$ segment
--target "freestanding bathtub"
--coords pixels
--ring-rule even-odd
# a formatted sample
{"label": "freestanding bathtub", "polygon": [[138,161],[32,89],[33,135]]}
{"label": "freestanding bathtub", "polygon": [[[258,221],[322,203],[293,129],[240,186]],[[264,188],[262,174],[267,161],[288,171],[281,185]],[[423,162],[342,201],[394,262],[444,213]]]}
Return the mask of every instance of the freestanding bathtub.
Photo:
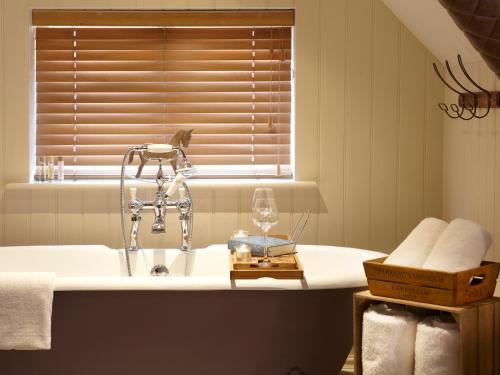
{"label": "freestanding bathtub", "polygon": [[[53,271],[56,275],[52,325],[52,349],[48,351],[0,351],[0,375],[145,375],[154,374],[187,375],[281,375],[289,374],[337,375],[352,345],[352,292],[367,286],[361,262],[384,255],[377,252],[348,248],[300,245],[298,251],[305,273],[304,281],[268,279],[229,281],[228,250],[225,245],[215,245],[188,253],[175,250],[146,250],[131,254],[133,277],[127,277],[123,251],[97,246],[44,246],[0,248],[0,272]],[[169,270],[168,277],[149,277],[151,266],[164,263]]]}

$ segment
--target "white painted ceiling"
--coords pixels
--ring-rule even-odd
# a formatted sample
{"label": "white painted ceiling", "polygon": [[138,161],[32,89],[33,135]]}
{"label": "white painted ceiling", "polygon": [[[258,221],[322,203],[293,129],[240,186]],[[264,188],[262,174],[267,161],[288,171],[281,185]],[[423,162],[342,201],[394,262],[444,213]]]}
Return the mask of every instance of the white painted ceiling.
{"label": "white painted ceiling", "polygon": [[465,62],[476,62],[482,60],[480,56],[457,26],[444,8],[437,0],[382,0],[386,5],[398,18],[420,41],[425,46],[431,51],[436,58],[443,62],[447,59],[453,66],[456,62],[457,54],[460,54]]}

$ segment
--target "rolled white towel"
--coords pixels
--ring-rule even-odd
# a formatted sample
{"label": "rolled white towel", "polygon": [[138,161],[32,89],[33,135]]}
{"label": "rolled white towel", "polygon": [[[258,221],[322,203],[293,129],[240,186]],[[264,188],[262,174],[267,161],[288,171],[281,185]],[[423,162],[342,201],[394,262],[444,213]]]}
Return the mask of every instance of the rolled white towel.
{"label": "rolled white towel", "polygon": [[365,311],[363,316],[362,339],[362,359],[363,375],[413,375],[414,371],[414,364],[415,342],[417,322],[417,318],[411,313],[389,307],[385,304],[380,304],[371,307]]}
{"label": "rolled white towel", "polygon": [[490,234],[480,225],[472,221],[458,218],[452,221],[443,232],[434,246],[431,251],[428,258],[423,265],[423,268],[443,271],[448,272],[456,272],[480,266],[482,260],[492,241]]}
{"label": "rolled white towel", "polygon": [[389,256],[384,263],[394,265],[418,268],[422,267],[422,266],[428,257],[431,250],[440,236],[448,225],[445,221],[435,218],[425,218],[418,224],[406,238]]}
{"label": "rolled white towel", "polygon": [[415,350],[415,375],[455,375],[459,373],[459,357],[460,353],[459,338],[459,332],[457,323],[451,322],[445,322],[437,317],[430,317],[419,323],[417,327]]}

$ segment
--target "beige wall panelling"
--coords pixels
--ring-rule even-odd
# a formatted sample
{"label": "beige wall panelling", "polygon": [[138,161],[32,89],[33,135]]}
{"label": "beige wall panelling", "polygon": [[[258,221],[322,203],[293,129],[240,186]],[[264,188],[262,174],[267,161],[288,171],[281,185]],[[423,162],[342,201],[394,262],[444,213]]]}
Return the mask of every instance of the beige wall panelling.
{"label": "beige wall panelling", "polygon": [[83,244],[83,192],[79,190],[57,190],[57,243],[66,245],[71,244]]}
{"label": "beige wall panelling", "polygon": [[187,9],[188,7],[188,0],[162,0],[162,7],[166,9]]}
{"label": "beige wall panelling", "polygon": [[57,202],[56,198],[57,194],[55,191],[45,190],[34,190],[29,192],[30,208],[29,218],[30,220],[30,236],[32,245],[51,245],[57,243],[56,235],[57,229],[57,224],[56,207]]}
{"label": "beige wall panelling", "polygon": [[108,215],[109,241],[106,245],[112,248],[123,248],[123,244],[121,230],[120,206],[119,201],[119,189],[110,189],[107,191],[108,201],[108,208],[109,210]]}
{"label": "beige wall panelling", "polygon": [[432,63],[435,62],[442,71],[443,66],[426,50],[426,101],[426,119],[425,123],[426,127],[425,132],[426,136],[425,143],[425,166],[426,172],[424,197],[425,195],[425,217],[442,217],[442,197],[443,191],[442,187],[443,173],[443,122],[444,120],[442,111],[438,108],[437,104],[443,100],[444,90],[443,86],[433,71]]}
{"label": "beige wall panelling", "polygon": [[[479,201],[478,190],[480,172],[479,159],[479,120],[474,120],[468,121],[457,119],[451,119],[446,117],[444,122],[446,130],[445,139],[446,139],[445,154],[445,175],[446,183],[444,189],[447,199],[447,205],[444,212],[446,220],[451,220],[457,217],[463,217],[478,221],[479,211]],[[458,96],[449,90],[446,90],[446,98],[448,103],[456,102]],[[473,76],[477,77],[478,68],[473,64],[467,64],[466,66]]]}
{"label": "beige wall panelling", "polygon": [[336,1],[322,0],[320,6],[321,41],[320,66],[320,95],[319,114],[320,118],[319,139],[319,192],[318,196],[319,214],[318,222],[319,228],[319,244],[340,245],[344,244],[344,169],[345,103],[346,77],[346,52],[347,0]]}
{"label": "beige wall panelling", "polygon": [[130,9],[137,8],[137,0],[107,0],[110,7],[110,8],[115,9]]}
{"label": "beige wall panelling", "polygon": [[4,223],[4,232],[5,234],[4,245],[30,245],[30,229],[29,210],[29,192],[25,191],[5,190],[5,192],[4,214],[5,218]]}
{"label": "beige wall panelling", "polygon": [[3,76],[4,70],[3,64],[4,56],[4,34],[3,30],[4,16],[3,10],[4,6],[3,0],[0,0],[0,245],[4,245],[4,187],[5,183],[4,174],[4,166],[5,162],[4,145],[4,107],[5,89]]}
{"label": "beige wall panelling", "polygon": [[108,214],[109,210],[108,205],[108,195],[106,190],[89,190],[83,192],[83,236],[84,244],[109,244],[109,229]]}
{"label": "beige wall panelling", "polygon": [[[289,9],[294,8],[295,5],[295,1],[293,0],[268,0],[270,9],[271,8],[284,8]],[[320,0],[323,1],[325,0]]]}
{"label": "beige wall panelling", "polygon": [[390,252],[397,246],[397,174],[398,130],[399,56],[400,24],[390,11],[380,2],[376,1],[374,10],[375,14],[374,36],[373,87],[373,104],[372,171],[372,185],[371,194],[372,208],[370,217],[372,238],[372,249]]}
{"label": "beige wall panelling", "polygon": [[297,225],[297,224],[302,214],[310,210],[310,215],[308,223],[303,232],[299,242],[306,244],[318,244],[318,196],[317,198],[318,191],[316,188],[309,186],[304,187],[300,186],[301,187],[295,187],[292,192],[292,226]]}
{"label": "beige wall panelling", "polygon": [[369,248],[371,240],[370,235],[370,180],[371,176],[370,163],[371,154],[372,100],[372,92],[373,78],[372,74],[373,48],[373,1],[348,1],[348,15],[347,78],[346,109],[347,113],[345,139],[345,168],[346,172],[345,177],[345,244],[352,247]]}
{"label": "beige wall panelling", "polygon": [[188,0],[188,8],[191,9],[215,9],[216,7],[216,0]]}
{"label": "beige wall panelling", "polygon": [[240,7],[240,3],[239,0],[215,0],[215,8],[218,9],[237,9]]}
{"label": "beige wall panelling", "polygon": [[[493,197],[489,200],[488,204],[493,206],[493,213],[492,224],[494,229],[492,234],[494,241],[493,247],[494,251],[493,258],[495,261],[500,262],[500,187],[500,130],[500,114],[496,110],[493,115],[494,117],[494,124],[492,124],[492,132],[489,136],[493,138],[492,143],[492,155],[493,161],[492,165],[494,172]],[[495,76],[492,89],[496,90],[500,90],[500,81]]]}
{"label": "beige wall panelling", "polygon": [[221,186],[213,189],[214,195],[214,203],[213,201],[214,209],[214,243],[226,243],[234,231],[239,229],[239,192],[237,189]]}
{"label": "beige wall panelling", "polygon": [[[491,232],[494,240],[500,238],[500,230],[499,226],[500,210],[499,200],[500,192],[500,172],[497,167],[500,160],[500,151],[498,145],[500,141],[498,129],[500,118],[496,110],[492,110],[488,116],[484,119],[468,121],[454,120],[444,117],[444,148],[443,155],[444,159],[443,182],[443,209],[445,218],[449,220],[460,217],[478,221]],[[465,65],[472,75],[479,83],[491,90],[500,90],[499,81],[483,62]],[[495,242],[487,254],[487,259],[500,261],[499,247]],[[448,103],[456,100],[456,95],[446,89],[446,99]],[[458,69],[454,65],[452,69]]]}
{"label": "beige wall panelling", "polygon": [[263,9],[267,8],[268,4],[268,0],[240,0],[240,8],[250,8]]}
{"label": "beige wall panelling", "polygon": [[[460,134],[461,132],[461,120],[452,120],[445,116],[444,123],[444,145],[443,151],[444,163],[443,178],[443,215],[446,221],[454,217],[458,217],[463,210],[463,205],[465,197],[465,193],[462,174],[464,166],[464,157],[462,141]],[[451,103],[456,102],[456,95],[449,90],[445,90],[445,103]]]}
{"label": "beige wall panelling", "polygon": [[407,29],[403,27],[401,37],[401,45],[400,116],[399,136],[398,205],[398,241],[402,240],[418,223],[424,216],[424,196],[423,192],[424,182],[425,96],[425,49]]}
{"label": "beige wall panelling", "polygon": [[137,0],[137,8],[140,9],[161,9],[162,7],[162,0]]}
{"label": "beige wall panelling", "polygon": [[83,1],[85,0],[55,0],[55,7],[60,8],[58,9],[73,8],[81,8],[83,5]]}
{"label": "beige wall panelling", "polygon": [[[463,215],[475,221],[479,221],[479,188],[481,171],[479,150],[480,140],[480,124],[478,119],[473,119],[469,121],[461,121],[460,127],[462,131],[461,136],[465,144],[463,151],[465,152],[464,159],[464,170],[466,177],[463,182],[467,199],[464,200],[464,210]],[[465,64],[472,77],[478,77],[479,70],[477,64]]]}
{"label": "beige wall panelling", "polygon": [[239,189],[239,205],[240,209],[239,216],[239,223],[240,229],[248,230],[251,233],[258,233],[259,228],[254,225],[252,221],[252,202],[253,198],[254,188],[246,186],[241,186]]}
{"label": "beige wall panelling", "polygon": [[[493,222],[494,228],[492,235],[495,241],[494,248],[494,260],[500,262],[500,191],[500,122],[500,115],[498,110],[494,111],[495,121],[493,133],[494,141],[494,166],[493,164],[494,172],[494,195],[489,204],[493,206],[494,214]],[[495,79],[494,90],[500,90],[500,80]]]}
{"label": "beige wall panelling", "polygon": [[108,0],[83,0],[83,4],[84,8],[90,9],[95,8],[99,8],[108,9],[110,8],[110,4]]}
{"label": "beige wall panelling", "polygon": [[6,182],[26,182],[29,174],[30,152],[29,141],[29,83],[30,69],[28,48],[29,44],[29,31],[26,26],[29,20],[28,4],[26,0],[5,1],[3,7],[4,15],[3,24],[4,30],[8,30],[9,37],[4,37],[3,46],[5,52],[3,70],[8,73],[3,75],[4,92],[9,93],[4,98],[4,138],[5,176]]}
{"label": "beige wall panelling", "polygon": [[[494,201],[495,173],[495,118],[496,112],[494,109],[490,115],[483,119],[478,121],[479,129],[479,149],[480,153],[479,162],[480,173],[479,210],[479,222],[483,223],[489,232],[493,235],[495,230],[494,219],[494,205],[490,203]],[[478,64],[478,81],[489,89],[493,89],[495,84],[495,78],[494,73],[483,64]],[[489,261],[495,259],[495,247],[493,243],[486,256]]]}
{"label": "beige wall panelling", "polygon": [[[289,187],[285,186],[281,186],[273,188],[278,210],[278,214],[279,220],[277,224],[270,229],[270,233],[284,234],[288,234],[291,232],[292,220],[292,191]],[[254,228],[258,230],[257,226]]]}
{"label": "beige wall panelling", "polygon": [[295,158],[301,162],[295,164],[295,178],[304,181],[317,181],[318,175],[318,128],[319,118],[318,114],[319,94],[319,42],[320,38],[319,21],[319,0],[297,0],[295,3],[296,7],[295,24],[295,109]]}
{"label": "beige wall panelling", "polygon": [[[204,189],[191,189],[191,192],[194,204],[195,214],[193,226],[193,231],[192,244],[193,248],[203,248],[213,243],[214,225],[214,217],[213,213],[214,207],[214,190],[210,188]],[[179,222],[177,219],[176,230],[179,230]]]}

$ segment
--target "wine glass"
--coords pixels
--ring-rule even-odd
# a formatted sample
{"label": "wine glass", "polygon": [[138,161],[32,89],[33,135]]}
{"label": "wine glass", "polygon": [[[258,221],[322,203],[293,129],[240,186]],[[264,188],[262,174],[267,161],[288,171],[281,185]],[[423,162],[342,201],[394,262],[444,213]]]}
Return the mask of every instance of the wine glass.
{"label": "wine glass", "polygon": [[264,258],[259,262],[259,266],[264,267],[269,267],[271,263],[268,256],[267,238],[267,234],[270,228],[278,223],[278,209],[271,189],[267,188],[257,188],[254,193],[253,213],[252,217],[255,225],[261,228],[264,234]]}

